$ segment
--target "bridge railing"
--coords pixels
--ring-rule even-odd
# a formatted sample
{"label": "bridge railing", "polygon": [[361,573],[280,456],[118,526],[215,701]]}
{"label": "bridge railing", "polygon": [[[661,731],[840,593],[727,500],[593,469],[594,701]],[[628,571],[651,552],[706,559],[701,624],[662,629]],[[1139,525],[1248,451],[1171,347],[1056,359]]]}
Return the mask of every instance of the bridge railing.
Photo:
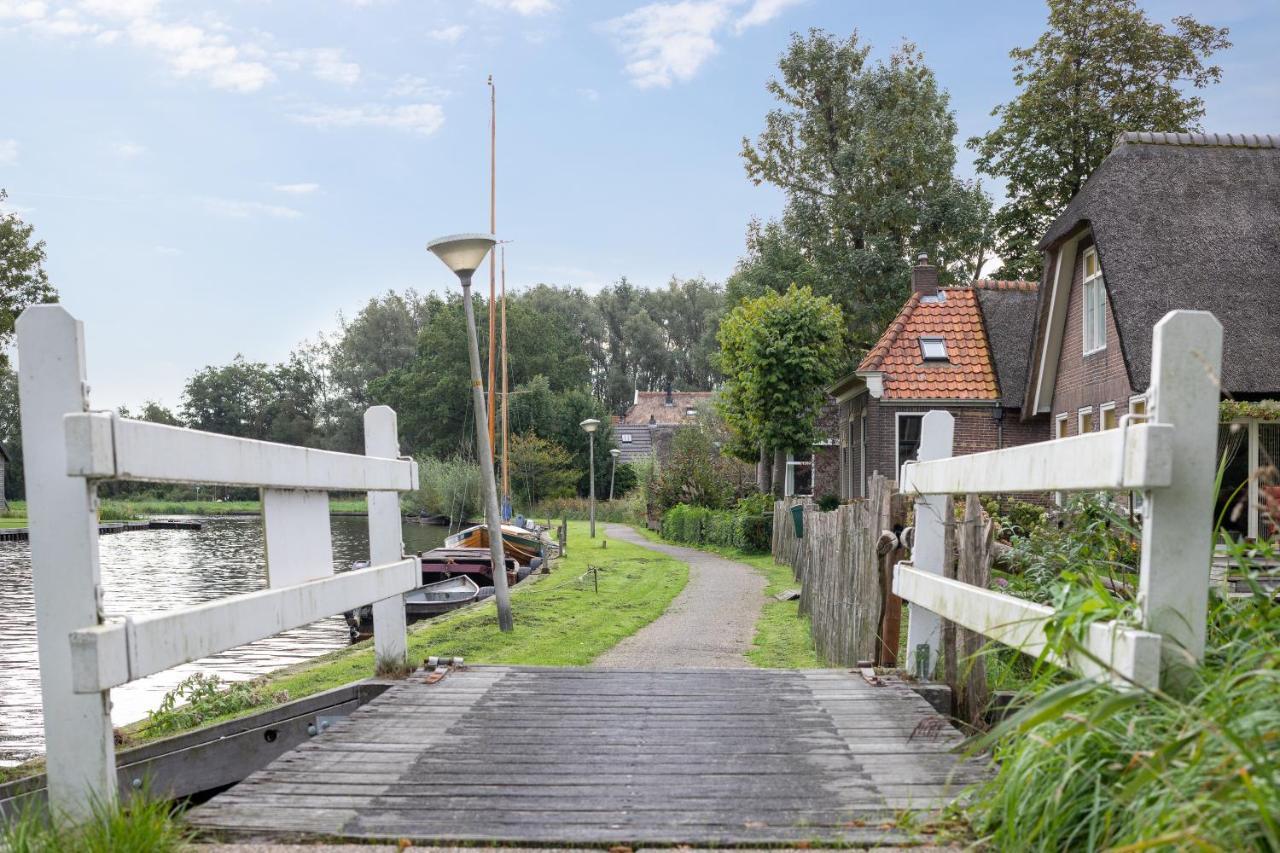
{"label": "bridge railing", "polygon": [[[58,305],[29,307],[18,320],[20,398],[50,804],[57,814],[74,821],[87,817],[95,803],[111,803],[118,793],[109,689],[173,667],[373,602],[376,654],[380,665],[403,665],[408,654],[402,594],[420,585],[420,563],[403,551],[398,493],[418,487],[416,463],[399,457],[396,416],[388,406],[373,407],[364,414],[366,455],[336,453],[154,424],[89,410],[82,325]],[[269,588],[169,611],[122,615],[104,613],[98,550],[97,483],[105,479],[260,487],[261,491]],[[367,491],[371,567],[334,575],[328,492]]]}
{"label": "bridge railing", "polygon": [[[924,416],[918,461],[903,464],[899,484],[902,493],[915,496],[915,537],[910,561],[895,566],[893,590],[909,603],[908,670],[933,673],[941,637],[942,618],[1034,656],[1043,653],[1047,640],[1045,628],[1053,608],[943,577],[945,515],[948,495],[1093,490],[1133,490],[1144,496],[1141,560],[1137,598],[1140,628],[1109,622],[1092,624],[1082,642],[1086,651],[1055,661],[1080,673],[1153,688],[1176,667],[1203,657],[1212,538],[1222,327],[1210,313],[1174,310],[1155,326],[1147,420],[1141,423],[1126,414],[1118,428],[1057,440],[953,458],[953,419],[946,411],[932,411]],[[928,659],[917,662],[918,651],[927,648]]]}

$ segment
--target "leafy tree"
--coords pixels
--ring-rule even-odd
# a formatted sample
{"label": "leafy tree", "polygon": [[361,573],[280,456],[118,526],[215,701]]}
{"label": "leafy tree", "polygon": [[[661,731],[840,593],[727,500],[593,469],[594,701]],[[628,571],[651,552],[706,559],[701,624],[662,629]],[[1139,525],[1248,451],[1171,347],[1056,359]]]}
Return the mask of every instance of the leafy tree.
{"label": "leafy tree", "polygon": [[[16,213],[0,213],[0,367],[8,366],[8,357],[4,350],[13,339],[16,318],[27,305],[56,301],[56,292],[50,284],[43,266],[46,256],[44,240],[33,241],[34,227],[22,221]],[[0,188],[0,205],[7,197],[6,192]]]}
{"label": "leafy tree", "polygon": [[1204,63],[1213,53],[1230,47],[1227,29],[1201,24],[1189,16],[1174,17],[1172,31],[1150,20],[1134,0],[1048,0],[1048,27],[1032,47],[1011,50],[1014,80],[1020,91],[1015,99],[992,110],[1000,125],[983,136],[970,139],[967,145],[976,151],[979,170],[1006,180],[1009,201],[994,217],[1004,275],[1038,278],[1042,262],[1034,247],[1056,217],[1110,150],[1118,134],[1130,130],[1183,132],[1197,130],[1205,111],[1203,99],[1185,92],[1185,86],[1201,89],[1220,80],[1221,68]]}
{"label": "leafy tree", "polygon": [[297,360],[271,367],[262,362],[249,362],[238,354],[230,364],[219,367],[207,367],[192,377],[185,387],[182,406],[183,420],[192,428],[236,436],[294,444],[316,446],[322,442],[317,427],[318,407],[318,379]]}
{"label": "leafy tree", "polygon": [[580,473],[573,467],[573,459],[567,451],[555,442],[528,433],[510,436],[510,475],[513,495],[531,506],[545,499],[570,496],[575,492]]}
{"label": "leafy tree", "polygon": [[6,364],[0,361],[0,440],[11,458],[5,469],[4,480],[0,485],[4,495],[9,499],[14,500],[23,499],[25,486],[20,418],[17,374]]}
{"label": "leafy tree", "polygon": [[929,252],[949,278],[968,275],[982,246],[973,244],[972,216],[989,202],[980,187],[954,178],[956,126],[947,95],[915,46],[905,42],[884,62],[870,62],[871,47],[861,43],[856,32],[844,41],[815,28],[806,37],[795,33],[779,64],[780,77],[769,82],[768,90],[781,104],[766,116],[765,128],[755,142],[743,139],[742,156],[751,181],[779,186],[789,198],[778,232],[755,233],[771,240],[758,248],[789,249],[769,256],[778,266],[747,265],[738,276],[776,290],[797,281],[785,274],[801,257],[809,260],[814,291],[829,296],[842,306],[855,346],[869,346],[898,309],[908,290],[911,265],[917,252]]}
{"label": "leafy tree", "polygon": [[119,409],[120,417],[131,418],[144,421],[172,426],[185,426],[182,422],[171,410],[157,402],[148,400],[144,403],[138,412],[133,412],[123,405]]}
{"label": "leafy tree", "polygon": [[820,277],[800,240],[785,230],[779,221],[761,222],[754,218],[748,225],[747,240],[747,255],[738,261],[726,284],[725,299],[729,309],[769,291],[784,292],[792,285],[815,287],[819,285]]}
{"label": "leafy tree", "polygon": [[799,451],[811,447],[815,438],[816,419],[825,398],[823,388],[836,377],[843,351],[843,321],[839,307],[826,297],[815,295],[809,288],[790,287],[784,295],[771,292],[738,306],[725,319],[720,327],[721,365],[727,379],[720,400],[725,420],[746,444],[774,451],[774,491],[781,489],[779,468],[788,451]]}

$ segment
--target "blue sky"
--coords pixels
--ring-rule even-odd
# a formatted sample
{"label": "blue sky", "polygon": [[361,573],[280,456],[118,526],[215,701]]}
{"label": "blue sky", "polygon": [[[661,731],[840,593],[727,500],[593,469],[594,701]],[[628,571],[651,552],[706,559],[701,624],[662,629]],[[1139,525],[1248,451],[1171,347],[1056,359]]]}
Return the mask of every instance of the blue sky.
{"label": "blue sky", "polygon": [[[508,240],[508,286],[544,281],[596,289],[624,274],[642,286],[659,286],[672,275],[724,279],[741,253],[747,220],[777,214],[782,198],[747,181],[738,155],[743,135],[756,135],[771,104],[764,87],[791,32],[817,26],[844,35],[857,28],[882,57],[905,36],[917,43],[951,95],[962,140],[991,126],[990,108],[1013,95],[1008,49],[1032,43],[1043,27],[1044,6],[1031,0],[982,3],[823,0],[242,0],[217,4],[166,0],[0,0],[0,55],[3,59],[0,186],[48,244],[48,269],[68,309],[86,323],[93,403],[104,408],[153,398],[174,406],[190,373],[236,355],[273,362],[386,289],[442,290],[455,286],[446,270],[423,250],[427,239],[449,232],[487,230],[488,73],[496,78],[499,103],[499,234]],[[1160,21],[1184,12],[1232,29],[1233,49],[1221,56],[1225,82],[1205,93],[1209,131],[1277,132],[1280,100],[1273,53],[1280,40],[1280,7],[1261,0],[1148,0],[1143,6]],[[969,153],[961,150],[961,172],[971,174]]]}

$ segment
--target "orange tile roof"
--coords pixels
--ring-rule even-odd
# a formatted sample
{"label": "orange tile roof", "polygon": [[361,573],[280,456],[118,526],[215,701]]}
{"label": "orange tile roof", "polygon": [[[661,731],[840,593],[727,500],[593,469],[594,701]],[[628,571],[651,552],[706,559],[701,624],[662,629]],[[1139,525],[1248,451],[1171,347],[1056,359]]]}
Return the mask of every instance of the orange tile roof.
{"label": "orange tile roof", "polygon": [[[980,307],[973,287],[942,288],[939,301],[923,300],[914,293],[858,368],[859,372],[877,371],[883,374],[884,399],[899,400],[920,399],[995,400],[1000,396]],[[918,340],[923,336],[944,338],[948,362],[924,362]],[[976,287],[993,287],[997,289],[1024,289],[1021,282],[982,282],[975,282]]]}

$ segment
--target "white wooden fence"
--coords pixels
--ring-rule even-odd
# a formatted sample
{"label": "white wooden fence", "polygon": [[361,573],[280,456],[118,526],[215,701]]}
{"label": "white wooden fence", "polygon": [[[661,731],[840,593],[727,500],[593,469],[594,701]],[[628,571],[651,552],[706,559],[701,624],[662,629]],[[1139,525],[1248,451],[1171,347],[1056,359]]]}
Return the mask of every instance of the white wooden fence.
{"label": "white wooden fence", "polygon": [[[57,814],[75,822],[88,816],[93,804],[114,802],[117,787],[109,688],[374,601],[375,649],[380,664],[404,664],[407,654],[402,594],[420,584],[420,561],[403,555],[398,493],[417,488],[417,464],[399,457],[395,412],[385,406],[365,412],[366,455],[343,454],[213,434],[121,418],[110,412],[89,412],[82,325],[57,304],[28,308],[17,321],[21,412],[50,803]],[[116,616],[104,614],[100,582],[96,483],[111,479],[262,487],[269,589],[175,610]],[[371,567],[334,575],[329,520],[328,491],[367,491]]]}
{"label": "white wooden fence", "polygon": [[929,646],[925,672],[934,672],[943,618],[1034,656],[1045,650],[1045,620],[1054,613],[1051,608],[943,577],[944,511],[948,494],[1134,489],[1144,494],[1142,553],[1137,601],[1142,629],[1111,623],[1093,624],[1083,644],[1089,653],[1058,662],[1082,673],[1155,688],[1177,668],[1203,657],[1212,539],[1222,327],[1209,312],[1173,311],[1155,326],[1148,420],[1143,424],[1126,415],[1119,428],[1019,447],[952,458],[953,421],[949,412],[933,411],[924,416],[919,461],[902,465],[900,491],[916,496],[913,561],[895,566],[894,592],[909,603],[908,670],[918,672],[917,647]]}

